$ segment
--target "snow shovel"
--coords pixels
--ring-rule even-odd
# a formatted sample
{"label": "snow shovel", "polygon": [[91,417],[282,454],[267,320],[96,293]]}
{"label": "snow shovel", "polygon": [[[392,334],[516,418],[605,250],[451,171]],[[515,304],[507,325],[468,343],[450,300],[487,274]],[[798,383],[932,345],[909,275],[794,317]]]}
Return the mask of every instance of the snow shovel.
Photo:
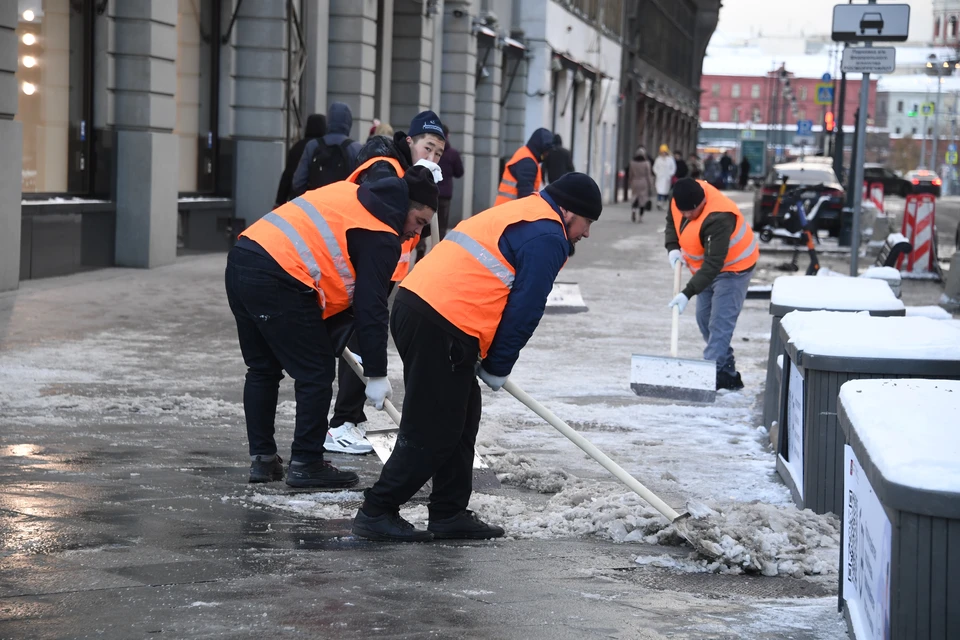
{"label": "snow shovel", "polygon": [[[637,395],[684,401],[703,402],[714,402],[716,394],[716,365],[714,361],[685,359],[678,358],[679,326],[679,309],[675,305],[672,309],[672,320],[670,357],[641,355],[634,354],[632,358],[631,375],[631,387]],[[680,292],[682,261],[677,261],[674,271],[674,297]]]}
{"label": "snow shovel", "polygon": [[[396,443],[401,417],[400,413],[388,398],[384,400],[384,410],[397,426],[393,428],[365,431],[365,437],[373,447],[375,452],[382,463],[386,463],[392,453]],[[473,489],[499,489],[501,485],[495,473],[475,451],[473,466]],[[342,356],[355,373],[366,385],[367,379],[364,375],[362,366],[355,355],[347,348],[343,348]]]}
{"label": "snow shovel", "polygon": [[676,511],[570,426],[507,378],[503,386],[505,390],[559,431],[667,519],[675,528],[676,532],[699,552],[709,557],[717,557],[717,554],[698,542],[686,522],[690,517],[689,511],[681,514]]}

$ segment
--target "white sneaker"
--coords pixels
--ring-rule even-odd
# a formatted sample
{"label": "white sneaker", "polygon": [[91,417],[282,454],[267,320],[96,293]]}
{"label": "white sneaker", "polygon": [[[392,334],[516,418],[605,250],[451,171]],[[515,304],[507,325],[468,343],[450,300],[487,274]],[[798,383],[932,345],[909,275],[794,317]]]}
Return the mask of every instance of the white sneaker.
{"label": "white sneaker", "polygon": [[364,430],[356,424],[350,422],[346,422],[340,427],[329,429],[325,441],[324,447],[326,451],[331,452],[362,455],[373,451],[373,447],[365,438]]}

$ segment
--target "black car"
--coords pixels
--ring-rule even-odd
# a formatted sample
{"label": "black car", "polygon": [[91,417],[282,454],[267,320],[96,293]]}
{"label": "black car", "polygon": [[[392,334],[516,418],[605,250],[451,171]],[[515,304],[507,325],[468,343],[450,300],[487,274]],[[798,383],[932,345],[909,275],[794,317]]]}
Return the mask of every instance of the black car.
{"label": "black car", "polygon": [[906,173],[905,177],[911,184],[911,193],[918,194],[925,193],[929,193],[939,198],[941,194],[942,181],[935,172],[927,170],[917,170]]}
{"label": "black car", "polygon": [[840,231],[841,213],[844,204],[845,192],[830,164],[822,162],[792,162],[775,165],[766,177],[762,188],[755,192],[753,215],[753,229],[758,232],[766,225],[775,205],[784,177],[787,177],[787,188],[802,185],[810,185],[809,193],[805,192],[800,196],[805,200],[817,201],[822,195],[834,196],[832,200],[824,204],[818,213],[818,228],[828,230],[831,236],[837,237]]}
{"label": "black car", "polygon": [[891,170],[879,164],[864,164],[864,181],[870,184],[879,183],[883,184],[884,196],[892,195],[905,197],[912,192],[913,185],[910,181],[899,176]]}

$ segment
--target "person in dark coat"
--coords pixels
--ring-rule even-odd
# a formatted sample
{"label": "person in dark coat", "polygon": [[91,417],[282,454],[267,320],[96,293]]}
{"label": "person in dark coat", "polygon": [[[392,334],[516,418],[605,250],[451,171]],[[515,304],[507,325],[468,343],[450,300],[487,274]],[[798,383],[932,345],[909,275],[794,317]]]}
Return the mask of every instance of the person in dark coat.
{"label": "person in dark coat", "polygon": [[554,134],[553,148],[543,163],[548,183],[554,182],[567,173],[574,172],[575,170],[572,160],[571,152],[562,146],[562,137],[558,134]]}
{"label": "person in dark coat", "polygon": [[741,190],[745,190],[749,181],[749,175],[751,168],[750,162],[746,156],[744,156],[740,163],[739,186]]}
{"label": "person in dark coat", "polygon": [[674,154],[677,170],[674,176],[675,180],[679,180],[689,176],[689,169],[687,164],[682,157],[684,157],[682,151],[675,151]]}
{"label": "person in dark coat", "polygon": [[[539,191],[542,187],[542,173],[539,166],[550,156],[554,143],[554,134],[547,129],[541,127],[534,131],[529,138],[525,146],[533,157],[524,157],[512,163],[508,160],[502,173],[500,186],[495,204],[502,204],[512,199],[523,198]],[[505,191],[505,185],[513,183],[516,194],[510,194]]]}
{"label": "person in dark coat", "polygon": [[721,173],[722,184],[724,189],[730,184],[732,174],[732,170],[734,166],[734,162],[729,155],[725,150],[719,162]]}
{"label": "person in dark coat", "polygon": [[311,140],[323,137],[327,131],[326,117],[322,114],[313,114],[308,117],[303,138],[295,143],[290,149],[287,154],[285,167],[280,180],[274,206],[282,205],[294,197],[291,193],[293,176],[306,147]]}
{"label": "person in dark coat", "polygon": [[[321,138],[325,144],[332,147],[343,144],[349,137],[353,122],[352,113],[348,105],[341,102],[334,102],[329,106],[327,116],[327,133]],[[301,195],[307,190],[310,170],[310,163],[319,146],[319,140],[315,139],[308,142],[300,158],[292,179],[291,198]],[[355,166],[358,153],[362,147],[361,143],[354,141],[347,147],[348,160]]]}
{"label": "person in dark coat", "polygon": [[446,141],[446,145],[438,162],[444,178],[438,185],[439,191],[439,207],[437,216],[438,220],[440,238],[445,237],[449,224],[449,214],[453,196],[454,180],[464,177],[464,168],[459,151],[452,146],[449,141],[449,130],[447,126],[443,125]]}

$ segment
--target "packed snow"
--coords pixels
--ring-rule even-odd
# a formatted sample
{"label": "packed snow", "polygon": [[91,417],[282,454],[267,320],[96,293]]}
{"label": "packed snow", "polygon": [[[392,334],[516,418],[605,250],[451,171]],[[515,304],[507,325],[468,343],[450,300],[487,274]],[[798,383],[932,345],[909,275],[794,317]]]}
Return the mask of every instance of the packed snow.
{"label": "packed snow", "polygon": [[952,315],[941,307],[933,305],[928,306],[910,306],[906,307],[906,317],[925,317],[936,320],[952,320]]}
{"label": "packed snow", "polygon": [[903,379],[899,380],[859,380],[847,382],[841,387],[839,399],[870,459],[884,478],[890,482],[921,490],[960,493],[960,431],[956,428],[960,413],[960,381]]}
{"label": "packed snow", "polygon": [[925,317],[874,317],[865,312],[851,313],[824,311],[801,312],[795,311],[787,314],[782,320],[781,325],[797,350],[808,354],[868,358],[951,361],[960,361],[960,340],[955,329],[950,324]]}
{"label": "packed snow", "polygon": [[781,276],[774,281],[770,304],[797,309],[822,309],[840,311],[894,311],[903,309],[904,305],[894,294],[886,282],[870,278],[813,278],[801,276]]}

